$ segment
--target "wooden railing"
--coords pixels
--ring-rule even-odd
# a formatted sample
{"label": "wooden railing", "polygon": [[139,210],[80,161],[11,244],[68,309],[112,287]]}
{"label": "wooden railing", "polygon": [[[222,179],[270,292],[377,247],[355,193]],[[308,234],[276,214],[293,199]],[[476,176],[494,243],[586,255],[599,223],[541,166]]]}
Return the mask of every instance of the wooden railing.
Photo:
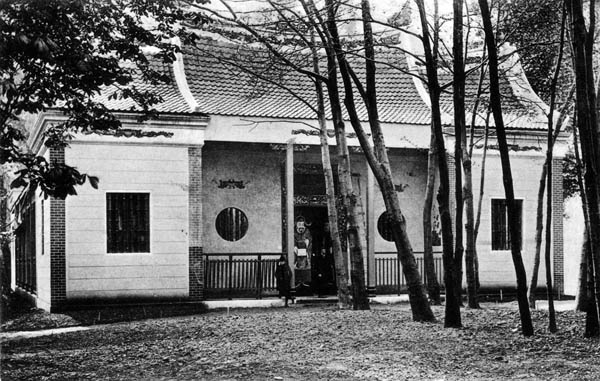
{"label": "wooden railing", "polygon": [[[406,281],[403,273],[401,264],[398,260],[396,253],[386,253],[386,256],[381,256],[376,258],[376,292],[379,294],[401,293],[406,291]],[[436,276],[439,284],[443,288],[443,265],[441,255],[434,255],[434,263]],[[424,263],[422,253],[416,253],[415,257],[422,282],[425,283],[425,278]]]}
{"label": "wooden railing", "polygon": [[275,273],[278,259],[281,254],[276,253],[259,254],[204,254],[204,294],[207,299],[212,298],[253,297],[259,299],[263,297],[277,295]]}
{"label": "wooden railing", "polygon": [[[277,295],[275,274],[279,253],[250,253],[248,254],[204,254],[204,294],[206,299],[225,298],[261,298]],[[376,260],[376,289],[378,294],[401,293],[406,290],[406,282],[395,253],[378,253]],[[434,260],[436,275],[441,286],[443,286],[443,271],[441,255],[435,255]],[[425,282],[422,253],[415,253],[416,260],[423,282]]]}

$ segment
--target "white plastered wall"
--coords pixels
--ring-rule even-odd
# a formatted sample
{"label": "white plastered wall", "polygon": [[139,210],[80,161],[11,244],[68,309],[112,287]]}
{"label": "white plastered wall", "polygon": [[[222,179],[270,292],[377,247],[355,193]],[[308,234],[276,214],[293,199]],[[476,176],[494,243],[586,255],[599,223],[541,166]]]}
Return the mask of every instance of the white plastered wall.
{"label": "white plastered wall", "polygon": [[[66,206],[66,249],[67,277],[66,281],[67,299],[89,298],[164,297],[183,297],[188,295],[188,158],[187,146],[178,146],[139,144],[102,144],[76,143],[66,150],[65,157],[67,163],[100,178],[99,189],[94,189],[88,184],[78,188],[78,196],[68,198]],[[106,192],[146,192],[150,194],[150,253],[107,253],[106,214]]]}
{"label": "white plastered wall", "polygon": [[[477,242],[477,251],[479,262],[479,279],[482,287],[495,287],[500,286],[516,287],[516,279],[514,267],[510,250],[496,251],[491,250],[491,199],[505,199],[501,164],[498,151],[489,150],[485,166],[485,175],[484,196],[482,204],[481,221]],[[529,283],[531,277],[535,248],[535,235],[537,204],[537,195],[542,167],[545,159],[542,152],[511,152],[510,156],[515,194],[515,198],[523,201],[522,230],[522,236],[523,240],[522,255]],[[475,204],[476,209],[479,196],[479,188],[481,169],[481,157],[480,152],[475,152],[473,162],[473,181]],[[537,284],[543,284],[545,268],[542,260],[540,266],[538,279],[542,280]]]}

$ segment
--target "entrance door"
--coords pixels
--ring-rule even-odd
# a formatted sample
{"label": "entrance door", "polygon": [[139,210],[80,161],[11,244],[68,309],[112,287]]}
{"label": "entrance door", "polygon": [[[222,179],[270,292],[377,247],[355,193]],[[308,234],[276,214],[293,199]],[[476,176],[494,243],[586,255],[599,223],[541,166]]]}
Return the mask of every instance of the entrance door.
{"label": "entrance door", "polygon": [[[308,263],[308,268],[304,264],[304,260],[301,256],[296,258],[300,265],[296,267],[296,283],[298,295],[313,295],[324,296],[336,293],[334,262],[327,212],[327,207],[323,206],[296,206],[295,209],[295,241],[300,249],[295,251],[303,254],[301,246],[306,246]],[[301,234],[302,229],[298,227],[304,226],[304,230]]]}

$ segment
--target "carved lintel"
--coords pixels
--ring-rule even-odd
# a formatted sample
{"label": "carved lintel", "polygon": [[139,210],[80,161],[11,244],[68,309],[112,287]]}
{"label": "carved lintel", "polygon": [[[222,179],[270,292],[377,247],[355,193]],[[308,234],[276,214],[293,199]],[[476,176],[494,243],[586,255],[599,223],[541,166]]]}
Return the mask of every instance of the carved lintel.
{"label": "carved lintel", "polygon": [[130,137],[141,138],[150,137],[150,138],[162,136],[167,138],[171,138],[174,134],[172,132],[162,131],[147,131],[139,129],[120,128],[116,130],[101,130],[87,131],[83,133],[88,135],[91,134],[104,135],[117,137],[121,137],[132,138]]}
{"label": "carved lintel", "polygon": [[327,205],[327,195],[295,195],[294,198],[294,205],[301,206],[322,206]]}
{"label": "carved lintel", "polygon": [[294,145],[293,148],[295,152],[305,152],[310,149],[310,145]]}
{"label": "carved lintel", "polygon": [[[295,129],[293,130],[292,131],[292,135],[298,135],[315,136],[319,136],[321,130],[317,129]],[[332,129],[328,129],[327,132],[327,136],[331,138],[335,137],[335,131]]]}
{"label": "carved lintel", "polygon": [[[520,151],[538,151],[536,152],[542,151],[542,147],[536,146],[521,146],[517,144],[508,144],[508,149],[511,151],[519,152]],[[496,144],[489,144],[488,143],[487,148],[491,150],[499,150],[499,146]],[[479,144],[474,146],[478,149],[483,149],[484,145],[483,144]]]}
{"label": "carved lintel", "polygon": [[[287,144],[279,144],[271,143],[269,145],[272,151],[286,151],[287,147]],[[307,151],[310,147],[310,145],[293,144],[293,150],[296,152],[303,152]]]}
{"label": "carved lintel", "polygon": [[245,189],[248,183],[241,180],[238,181],[231,179],[227,180],[220,180],[219,179],[218,188],[223,189]]}
{"label": "carved lintel", "polygon": [[321,175],[324,173],[322,164],[300,163],[295,163],[294,166],[294,172],[301,174],[314,174]]}
{"label": "carved lintel", "polygon": [[287,145],[285,144],[276,144],[272,143],[268,146],[274,151],[284,151],[287,149]]}
{"label": "carved lintel", "polygon": [[[292,135],[298,135],[315,136],[319,136],[320,132],[320,130],[316,129],[295,129],[293,130],[292,131]],[[327,131],[327,135],[330,139],[331,138],[335,137],[335,130],[333,129],[328,129]],[[357,134],[354,132],[349,132],[345,134],[347,138],[357,138]],[[365,135],[369,137],[372,135],[369,133]]]}

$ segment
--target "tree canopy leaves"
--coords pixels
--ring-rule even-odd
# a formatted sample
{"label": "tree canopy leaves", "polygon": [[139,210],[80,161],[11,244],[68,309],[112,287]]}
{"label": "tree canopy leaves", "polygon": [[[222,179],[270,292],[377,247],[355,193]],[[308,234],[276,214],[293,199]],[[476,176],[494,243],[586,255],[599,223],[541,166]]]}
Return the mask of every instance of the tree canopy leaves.
{"label": "tree canopy leaves", "polygon": [[139,81],[153,85],[167,82],[169,78],[152,66],[145,49],[152,48],[153,58],[168,63],[173,61],[180,47],[172,41],[174,36],[186,41],[195,37],[178,26],[187,16],[175,0],[86,0],[35,0],[13,1],[0,0],[0,122],[0,164],[16,163],[18,176],[12,186],[39,186],[45,194],[62,198],[75,193],[74,186],[89,180],[92,186],[97,185],[97,180],[63,164],[50,163],[42,157],[36,156],[26,145],[27,133],[19,124],[19,119],[28,114],[35,114],[51,109],[61,109],[64,113],[64,121],[53,125],[46,132],[46,146],[58,148],[67,144],[73,133],[86,131],[113,130],[120,127],[120,123],[113,113],[95,98],[105,86],[113,85],[118,89],[112,96],[119,99],[132,99],[146,118],[153,116],[153,106],[162,100],[150,91],[144,91],[135,86]]}

